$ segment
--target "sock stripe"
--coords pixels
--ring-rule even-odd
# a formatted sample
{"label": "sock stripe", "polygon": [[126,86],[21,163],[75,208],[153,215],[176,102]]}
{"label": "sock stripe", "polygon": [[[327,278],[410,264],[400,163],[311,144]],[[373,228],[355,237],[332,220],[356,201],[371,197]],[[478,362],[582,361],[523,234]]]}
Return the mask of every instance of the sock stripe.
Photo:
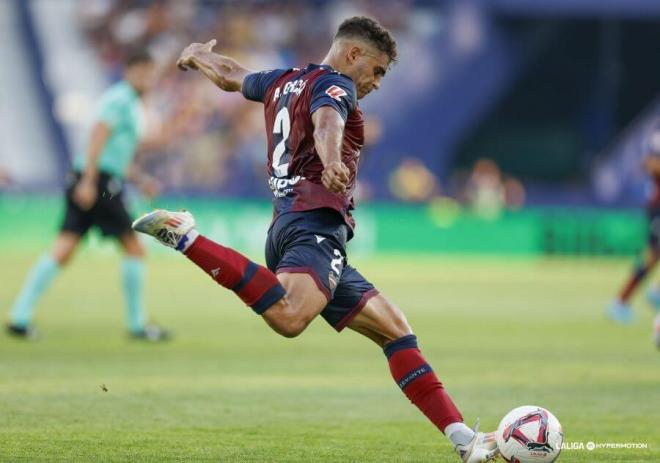
{"label": "sock stripe", "polygon": [[256,273],[259,267],[256,263],[250,261],[247,266],[240,281],[236,285],[231,288],[234,292],[239,292],[249,283]]}
{"label": "sock stripe", "polygon": [[418,349],[417,339],[414,334],[410,334],[397,339],[391,342],[384,347],[384,352],[387,358],[390,359],[394,353],[404,349]]}
{"label": "sock stripe", "polygon": [[433,371],[430,365],[425,363],[407,373],[402,379],[397,382],[399,387],[403,390],[411,383],[417,379],[425,375],[433,372]]}
{"label": "sock stripe", "polygon": [[282,285],[278,283],[265,292],[251,307],[254,312],[260,315],[262,315],[267,309],[286,295],[286,291]]}

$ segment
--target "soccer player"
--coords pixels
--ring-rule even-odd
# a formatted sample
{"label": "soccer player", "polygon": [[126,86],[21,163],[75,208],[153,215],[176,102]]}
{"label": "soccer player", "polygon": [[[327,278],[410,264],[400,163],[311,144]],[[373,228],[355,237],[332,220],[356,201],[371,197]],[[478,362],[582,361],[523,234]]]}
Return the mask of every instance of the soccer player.
{"label": "soccer player", "polygon": [[497,457],[497,449],[493,434],[470,429],[418,347],[418,342],[401,310],[381,294],[347,261],[346,243],[353,236],[354,222],[351,214],[360,150],[363,144],[363,116],[357,101],[377,89],[397,55],[395,42],[388,31],[368,17],[352,17],[340,25],[327,55],[321,64],[310,64],[303,68],[279,69],[256,72],[249,71],[233,59],[211,52],[216,40],[203,44],[191,44],[182,53],[177,65],[184,69],[196,69],[223,90],[242,93],[246,99],[263,103],[268,141],[268,161],[269,185],[273,193],[274,217],[268,233],[266,248],[267,269],[235,251],[198,234],[191,213],[156,210],[134,221],[133,229],[153,236],[163,243],[181,252],[222,286],[232,291],[276,332],[286,337],[297,337],[319,315],[338,331],[348,327],[369,338],[383,348],[394,380],[404,393],[451,442],[464,462],[483,462]]}
{"label": "soccer player", "polygon": [[147,325],[143,301],[144,259],[145,251],[136,234],[131,228],[131,219],[123,203],[124,180],[128,174],[146,195],[154,196],[160,188],[159,184],[151,177],[139,173],[131,165],[142,129],[143,121],[141,98],[154,85],[156,66],[148,52],[140,50],[134,53],[127,59],[123,79],[109,88],[101,98],[86,150],[74,159],[73,171],[67,180],[65,216],[58,235],[50,252],[42,257],[32,269],[11,309],[7,330],[9,334],[20,337],[32,337],[35,333],[32,324],[34,307],[38,299],[47,289],[59,270],[68,263],[80,241],[93,225],[98,227],[103,235],[117,239],[124,255],[121,269],[129,335],[135,338],[153,341],[165,340],[169,335],[166,331],[154,325]]}
{"label": "soccer player", "polygon": [[[653,180],[653,190],[646,207],[649,227],[648,243],[643,257],[640,262],[636,264],[631,275],[624,285],[619,294],[607,307],[606,314],[614,321],[624,324],[632,323],[634,316],[629,301],[635,291],[649,273],[656,265],[660,257],[660,145],[655,137],[660,136],[660,131],[656,130],[650,139],[650,146],[649,153],[644,160],[643,167]],[[660,287],[656,286],[648,290],[647,297],[652,306],[660,312]],[[656,342],[660,348],[660,317],[654,324],[654,334]]]}

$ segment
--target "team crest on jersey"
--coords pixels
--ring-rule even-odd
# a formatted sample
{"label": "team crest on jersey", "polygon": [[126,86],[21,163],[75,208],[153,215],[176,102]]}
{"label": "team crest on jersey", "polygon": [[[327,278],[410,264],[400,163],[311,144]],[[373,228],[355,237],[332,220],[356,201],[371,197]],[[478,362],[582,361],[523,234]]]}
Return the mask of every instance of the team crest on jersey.
{"label": "team crest on jersey", "polygon": [[327,95],[334,99],[338,101],[341,101],[341,97],[346,96],[347,92],[338,86],[336,85],[332,85],[332,86],[328,88],[325,92]]}

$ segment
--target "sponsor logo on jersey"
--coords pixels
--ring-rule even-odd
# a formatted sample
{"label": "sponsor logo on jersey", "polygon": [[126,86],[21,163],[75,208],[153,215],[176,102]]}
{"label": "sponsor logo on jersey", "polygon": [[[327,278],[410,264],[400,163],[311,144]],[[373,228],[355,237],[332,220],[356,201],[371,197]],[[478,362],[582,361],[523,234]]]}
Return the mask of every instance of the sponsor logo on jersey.
{"label": "sponsor logo on jersey", "polygon": [[332,86],[328,88],[325,92],[327,95],[334,99],[338,101],[341,101],[341,97],[346,96],[347,96],[347,92],[343,89],[340,87],[336,85],[332,85]]}
{"label": "sponsor logo on jersey", "polygon": [[298,183],[305,178],[301,176],[297,176],[290,178],[280,178],[271,176],[269,179],[269,186],[274,196],[278,198],[284,197],[293,191],[293,187]]}

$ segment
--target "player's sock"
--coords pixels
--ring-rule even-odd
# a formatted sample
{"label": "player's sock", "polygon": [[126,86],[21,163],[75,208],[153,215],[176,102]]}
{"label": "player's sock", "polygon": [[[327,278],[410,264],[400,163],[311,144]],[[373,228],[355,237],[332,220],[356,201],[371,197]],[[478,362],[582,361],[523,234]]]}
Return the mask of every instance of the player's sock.
{"label": "player's sock", "polygon": [[26,327],[30,325],[32,318],[34,306],[39,297],[46,291],[54,277],[56,276],[59,270],[59,264],[49,255],[44,255],[34,266],[28,275],[24,285],[13,306],[10,313],[10,323],[15,326],[20,327]]}
{"label": "player's sock", "polygon": [[463,445],[463,446],[468,445],[473,438],[475,434],[475,432],[461,421],[452,423],[445,427],[443,432],[450,440],[454,446]]}
{"label": "player's sock", "polygon": [[143,300],[144,268],[144,264],[141,258],[130,257],[126,256],[122,262],[122,280],[126,306],[127,323],[130,333],[140,333],[144,330],[145,324],[145,318]]}
{"label": "player's sock", "polygon": [[241,254],[229,248],[220,245],[200,235],[193,240],[191,245],[183,253],[192,261],[201,268],[222,286],[235,292],[241,300],[258,314],[262,313],[285,295],[286,291],[274,274],[266,268],[251,261]]}
{"label": "player's sock", "polygon": [[[387,357],[392,376],[409,400],[421,410],[426,416],[440,431],[445,432],[445,428],[454,423],[463,423],[463,418],[435,374],[418,349],[416,335],[407,335],[389,343],[385,346],[384,351]],[[452,435],[457,429],[451,429]]]}
{"label": "player's sock", "polygon": [[648,273],[649,269],[646,263],[639,263],[634,269],[633,273],[625,285],[622,289],[619,295],[619,300],[624,304],[628,302],[634,291],[637,287],[643,280]]}

